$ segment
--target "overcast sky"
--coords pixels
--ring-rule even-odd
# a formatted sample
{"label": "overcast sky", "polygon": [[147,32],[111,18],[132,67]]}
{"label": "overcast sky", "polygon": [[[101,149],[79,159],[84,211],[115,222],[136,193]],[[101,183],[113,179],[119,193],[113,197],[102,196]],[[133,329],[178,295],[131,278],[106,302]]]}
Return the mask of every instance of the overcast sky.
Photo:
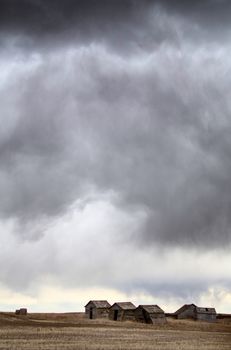
{"label": "overcast sky", "polygon": [[88,299],[107,299],[111,302],[129,300],[136,304],[157,303],[167,311],[174,311],[183,304],[193,302],[201,306],[215,306],[219,312],[231,312],[231,256],[231,113],[230,87],[231,83],[231,29],[230,24],[231,2],[224,0],[180,1],[122,0],[59,0],[0,0],[0,211],[0,309],[7,310],[25,305],[32,311],[59,311],[82,310]]}

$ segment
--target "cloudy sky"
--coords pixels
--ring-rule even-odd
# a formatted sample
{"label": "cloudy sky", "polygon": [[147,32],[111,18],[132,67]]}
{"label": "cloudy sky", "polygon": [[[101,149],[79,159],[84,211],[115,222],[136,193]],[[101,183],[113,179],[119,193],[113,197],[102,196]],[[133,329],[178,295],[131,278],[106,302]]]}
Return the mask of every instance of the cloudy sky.
{"label": "cloudy sky", "polygon": [[9,310],[26,305],[30,311],[81,311],[89,299],[107,299],[111,302],[130,300],[136,304],[155,303],[167,311],[174,311],[184,303],[195,303],[201,306],[215,306],[218,312],[231,312],[231,137],[231,101],[230,97],[231,75],[231,29],[230,25],[231,3],[227,0],[176,1],[124,0],[55,0],[0,0],[0,199],[0,310]]}

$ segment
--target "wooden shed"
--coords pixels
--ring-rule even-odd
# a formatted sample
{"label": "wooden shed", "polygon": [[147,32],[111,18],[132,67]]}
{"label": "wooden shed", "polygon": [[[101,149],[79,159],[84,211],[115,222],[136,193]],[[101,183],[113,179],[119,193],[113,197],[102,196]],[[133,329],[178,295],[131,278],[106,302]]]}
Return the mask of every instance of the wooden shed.
{"label": "wooden shed", "polygon": [[177,319],[187,319],[189,318],[197,320],[201,320],[205,321],[212,322],[216,321],[216,312],[215,308],[207,307],[199,307],[194,304],[186,304],[181,307],[181,308],[177,310],[174,314]]}
{"label": "wooden shed", "polygon": [[109,319],[116,321],[135,320],[135,316],[134,311],[136,308],[136,306],[130,302],[117,302],[112,305],[109,310]]}
{"label": "wooden shed", "polygon": [[19,308],[21,309],[17,309],[15,312],[16,315],[27,315],[27,309],[25,308]]}
{"label": "wooden shed", "polygon": [[85,313],[86,317],[90,319],[103,318],[108,318],[109,310],[109,308],[112,306],[105,300],[90,300],[85,306]]}
{"label": "wooden shed", "polygon": [[216,322],[216,312],[215,308],[207,307],[198,307],[197,305],[196,310],[196,318],[197,320],[201,320],[211,322]]}
{"label": "wooden shed", "polygon": [[139,305],[135,310],[135,317],[136,321],[144,323],[153,324],[162,324],[166,323],[166,319],[164,311],[157,305]]}

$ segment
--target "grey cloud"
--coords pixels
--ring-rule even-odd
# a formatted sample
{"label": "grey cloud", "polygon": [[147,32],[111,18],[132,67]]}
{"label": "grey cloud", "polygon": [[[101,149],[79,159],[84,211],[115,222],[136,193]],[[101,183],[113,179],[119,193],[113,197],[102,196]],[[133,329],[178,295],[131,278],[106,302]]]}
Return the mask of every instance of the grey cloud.
{"label": "grey cloud", "polygon": [[[18,46],[27,47],[34,49],[38,47],[53,47],[58,44],[64,45],[65,42],[72,43],[84,44],[97,41],[111,43],[111,46],[125,48],[131,45],[139,39],[140,34],[142,36],[143,30],[141,26],[144,22],[147,11],[148,1],[141,2],[128,0],[122,1],[76,1],[70,0],[64,1],[37,1],[23,0],[20,3],[14,0],[9,2],[5,1],[1,1],[1,15],[0,22],[3,35],[2,38],[3,44],[6,35],[14,35]],[[131,29],[137,27],[136,31]]]}
{"label": "grey cloud", "polygon": [[[62,45],[54,50],[38,51],[35,59],[33,50],[23,57],[23,47],[14,49],[18,56],[13,59],[16,69],[9,77],[11,83],[3,84],[1,102],[2,116],[13,122],[1,133],[0,146],[0,213],[3,218],[14,218],[22,224],[21,231],[26,231],[40,220],[48,221],[68,210],[69,206],[93,187],[99,193],[114,190],[120,199],[119,205],[132,214],[134,208],[140,207],[147,215],[146,227],[135,238],[144,244],[197,245],[205,247],[223,246],[230,242],[230,219],[231,202],[229,196],[230,187],[229,94],[230,79],[226,73],[230,68],[228,57],[230,49],[219,42],[213,45],[198,44],[194,39],[172,33],[171,28],[180,28],[194,31],[193,21],[190,16],[196,16],[202,27],[204,22],[198,17],[200,7],[204,18],[208,18],[208,3],[212,6],[211,14],[219,6],[221,16],[227,3],[206,1],[185,7],[185,2],[165,2],[161,5],[156,2],[109,2],[102,2],[96,10],[96,2],[64,2],[58,2],[54,12],[52,2],[24,1],[20,5],[12,0],[10,7],[3,0],[0,6],[6,5],[2,29],[19,31],[19,36],[26,33],[34,39],[44,35],[51,44],[58,27],[61,34],[75,26],[75,19],[80,27],[81,44],[70,37],[71,46]],[[120,55],[129,36],[133,43],[140,44],[139,51],[128,56]],[[29,63],[37,58],[37,66],[18,73],[27,58]],[[153,4],[157,6],[153,15],[157,21],[152,25],[148,10]],[[152,42],[165,42],[147,53],[146,47]],[[89,24],[93,39],[90,44],[84,29]],[[105,43],[104,39],[109,42],[119,43],[113,49]],[[124,28],[126,28],[125,41],[121,44]],[[30,19],[24,25],[22,14]],[[73,16],[67,22],[66,16],[73,11]],[[110,31],[105,33],[108,24]],[[179,17],[182,12],[186,18]],[[113,16],[112,23],[107,20]]]}
{"label": "grey cloud", "polygon": [[[123,0],[77,1],[71,0],[63,1],[23,0],[19,2],[15,0],[0,0],[0,12],[1,46],[10,46],[7,37],[14,38],[13,45],[27,50],[41,50],[72,43],[85,45],[94,42],[100,42],[115,50],[119,50],[121,55],[142,50],[151,52],[160,44],[167,42],[172,45],[179,45],[179,37],[183,36],[186,40],[190,39],[198,42],[217,41],[227,39],[229,34],[229,15],[231,7],[230,2],[226,0],[222,1],[207,0],[190,2],[186,1],[150,0],[139,1],[135,0]],[[179,23],[177,27],[173,24],[176,18]],[[163,15],[167,16],[167,20],[162,20]],[[179,24],[183,21],[184,25]]]}
{"label": "grey cloud", "polygon": [[174,15],[178,14],[199,19],[197,21],[205,24],[217,22],[222,26],[229,21],[228,11],[231,3],[227,0],[207,0],[188,2],[190,1],[168,0],[145,0],[141,2],[136,0],[112,0],[108,1],[104,0],[97,1],[93,0],[68,0],[64,2],[60,0],[53,1],[51,0],[21,0],[20,3],[16,0],[1,0],[0,4],[1,8],[1,28],[20,30],[32,35],[37,32],[45,34],[50,32],[54,32],[58,30],[62,31],[76,25],[76,27],[83,24],[97,24],[108,23],[115,24],[120,22],[123,23],[138,24],[141,16],[148,10],[156,5],[164,8]]}
{"label": "grey cloud", "polygon": [[[119,286],[121,290],[125,289],[127,293],[132,293],[132,291],[138,291],[148,293],[155,296],[157,298],[176,298],[184,300],[184,303],[188,303],[195,302],[202,293],[205,293],[214,282],[208,279],[203,281],[203,283],[199,280],[189,281],[185,275],[185,282],[181,281],[174,281],[174,278],[168,281],[166,280],[161,282],[158,280],[151,283],[146,280],[137,281],[133,281],[132,287],[127,287]],[[191,280],[192,275],[189,279]]]}

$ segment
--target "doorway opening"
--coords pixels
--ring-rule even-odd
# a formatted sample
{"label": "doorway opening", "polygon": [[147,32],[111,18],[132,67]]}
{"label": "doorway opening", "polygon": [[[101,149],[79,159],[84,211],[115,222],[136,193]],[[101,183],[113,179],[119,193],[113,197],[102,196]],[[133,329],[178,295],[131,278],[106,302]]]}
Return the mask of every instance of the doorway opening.
{"label": "doorway opening", "polygon": [[118,310],[114,310],[114,320],[116,321],[118,318]]}

